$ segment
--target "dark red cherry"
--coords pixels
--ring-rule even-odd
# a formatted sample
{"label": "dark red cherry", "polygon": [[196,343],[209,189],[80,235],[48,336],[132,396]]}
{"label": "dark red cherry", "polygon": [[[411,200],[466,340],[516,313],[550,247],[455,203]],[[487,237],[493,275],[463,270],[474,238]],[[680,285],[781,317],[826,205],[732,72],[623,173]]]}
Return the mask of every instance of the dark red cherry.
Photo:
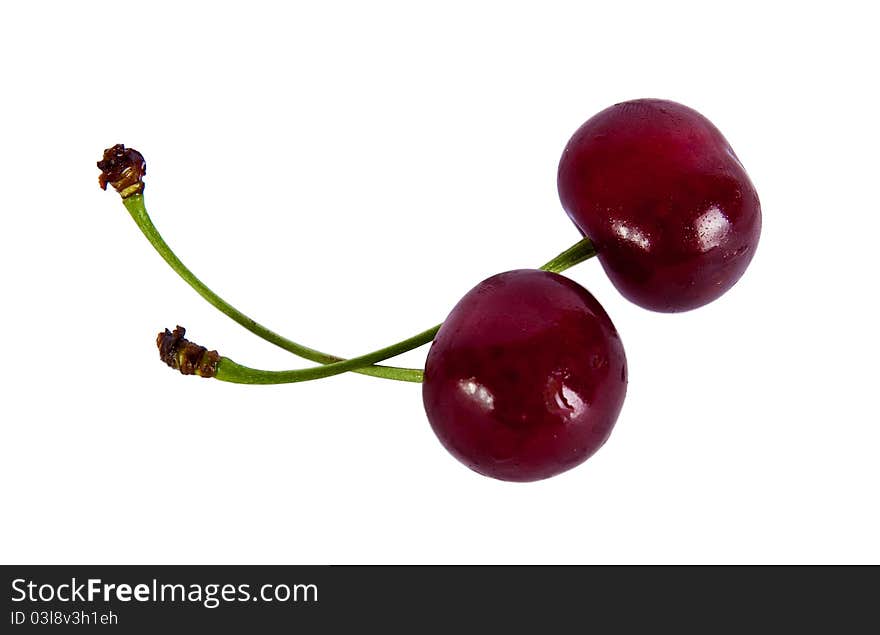
{"label": "dark red cherry", "polygon": [[460,300],[440,329],[427,356],[422,396],[429,421],[441,442],[460,461],[481,474],[509,481],[531,481],[551,477],[582,463],[605,443],[621,409],[627,386],[626,360],[621,340],[603,308],[587,290],[564,276],[537,270],[516,270],[488,277]]}
{"label": "dark red cherry", "polygon": [[563,206],[580,231],[592,239],[608,276],[623,295],[640,306],[657,311],[669,312],[686,311],[713,301],[733,286],[744,272],[754,254],[761,230],[761,214],[758,196],[738,158],[717,128],[698,112],[672,101],[641,99],[617,104],[592,117],[578,129],[566,146],[558,169],[558,189]]}

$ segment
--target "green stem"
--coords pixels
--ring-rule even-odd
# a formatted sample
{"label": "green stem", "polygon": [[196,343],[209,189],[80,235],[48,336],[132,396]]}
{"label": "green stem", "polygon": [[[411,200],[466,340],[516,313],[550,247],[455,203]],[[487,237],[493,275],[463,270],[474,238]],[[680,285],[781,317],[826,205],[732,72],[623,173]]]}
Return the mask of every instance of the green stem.
{"label": "green stem", "polygon": [[[188,269],[165,242],[152,222],[145,207],[143,194],[139,193],[123,199],[124,205],[143,234],[169,266],[192,288],[215,308],[257,336],[298,356],[325,365],[321,367],[284,371],[268,371],[253,369],[238,364],[228,358],[222,358],[215,378],[236,383],[261,384],[290,383],[325,377],[349,371],[384,378],[417,383],[423,381],[423,370],[372,364],[396,356],[432,341],[440,328],[439,324],[405,340],[373,352],[348,360],[310,348],[286,338],[265,327],[231,305],[214,292]],[[590,238],[584,238],[542,266],[542,270],[559,273],[597,254]]]}
{"label": "green stem", "polygon": [[560,273],[577,264],[593,257],[597,254],[596,250],[591,240],[585,237],[557,256],[545,264],[540,269],[556,273]]}
{"label": "green stem", "polygon": [[[246,384],[275,384],[292,383],[322,378],[361,368],[403,353],[433,340],[441,325],[437,325],[422,333],[387,347],[362,356],[311,368],[281,371],[269,371],[250,368],[239,364],[228,358],[221,358],[215,378],[226,382]],[[542,270],[559,273],[582,261],[592,257],[597,253],[590,239],[583,239],[541,267]]]}
{"label": "green stem", "polygon": [[[257,322],[234,307],[214,292],[186,267],[164,240],[153,223],[145,207],[143,194],[136,194],[122,200],[124,205],[139,228],[147,239],[165,261],[183,280],[211,305],[240,325],[259,337],[283,349],[303,358],[323,364],[331,364],[345,359],[313,349],[286,338]],[[422,382],[423,371],[418,369],[366,365],[366,367],[353,369],[357,372],[378,377],[414,382]],[[433,339],[433,335],[422,342],[426,343]],[[424,333],[416,337],[424,337]]]}
{"label": "green stem", "polygon": [[214,378],[231,383],[248,384],[282,384],[313,380],[359,369],[379,361],[396,356],[433,340],[439,326],[382,349],[361,356],[324,365],[296,370],[272,371],[256,369],[241,365],[226,357],[220,358]]}
{"label": "green stem", "polygon": [[[231,383],[268,385],[300,382],[323,378],[358,369],[406,352],[433,340],[442,325],[437,325],[422,333],[382,349],[354,358],[311,368],[277,371],[269,371],[247,367],[225,357],[220,358],[214,378]],[[542,270],[559,273],[597,254],[590,240],[585,238],[541,267]]]}

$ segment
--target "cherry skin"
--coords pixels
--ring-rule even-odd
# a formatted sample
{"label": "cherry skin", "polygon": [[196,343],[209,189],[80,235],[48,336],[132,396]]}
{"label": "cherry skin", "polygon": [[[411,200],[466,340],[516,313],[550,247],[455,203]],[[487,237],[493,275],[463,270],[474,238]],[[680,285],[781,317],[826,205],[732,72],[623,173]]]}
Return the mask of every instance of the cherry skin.
{"label": "cherry skin", "polygon": [[599,258],[613,283],[625,297],[644,308],[664,312],[686,311],[711,302],[731,288],[746,270],[757,246],[762,225],[759,198],[740,161],[716,127],[698,112],[675,102],[653,99],[641,99],[617,104],[592,117],[578,129],[567,144],[558,168],[558,188],[562,205],[579,230],[594,242]]}
{"label": "cherry skin", "polygon": [[441,327],[427,356],[423,387],[423,402],[432,428],[445,447],[464,464],[483,475],[510,481],[532,481],[551,477],[582,463],[605,443],[621,410],[627,386],[626,356],[618,333],[598,301],[584,288],[562,275],[538,270],[517,270],[495,275],[477,285],[460,300]]}

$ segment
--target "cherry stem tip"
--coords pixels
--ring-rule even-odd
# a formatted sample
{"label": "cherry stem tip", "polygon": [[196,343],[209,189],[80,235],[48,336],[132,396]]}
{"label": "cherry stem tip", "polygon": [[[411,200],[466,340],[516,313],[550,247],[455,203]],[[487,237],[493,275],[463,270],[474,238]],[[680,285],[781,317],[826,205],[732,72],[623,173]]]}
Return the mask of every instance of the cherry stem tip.
{"label": "cherry stem tip", "polygon": [[146,173],[146,163],[144,157],[136,150],[132,148],[127,148],[122,144],[117,144],[104,151],[102,160],[97,162],[97,166],[101,171],[99,178],[99,185],[105,191],[109,182],[119,194],[123,200],[143,192],[145,185],[142,179]]}

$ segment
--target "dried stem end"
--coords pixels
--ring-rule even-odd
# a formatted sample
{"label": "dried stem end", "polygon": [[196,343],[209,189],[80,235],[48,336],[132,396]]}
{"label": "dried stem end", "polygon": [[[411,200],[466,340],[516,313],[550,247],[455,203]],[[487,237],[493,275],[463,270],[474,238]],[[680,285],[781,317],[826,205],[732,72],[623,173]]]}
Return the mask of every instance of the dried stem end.
{"label": "dried stem end", "polygon": [[142,155],[137,151],[131,148],[126,148],[121,144],[117,144],[105,150],[102,160],[97,162],[97,166],[102,172],[99,176],[99,184],[102,189],[106,189],[108,183],[113,186],[123,199],[143,192],[144,188],[143,178],[146,172],[146,164]]}
{"label": "dried stem end", "polygon": [[196,375],[207,378],[214,377],[221,357],[216,350],[209,351],[204,347],[191,342],[184,337],[186,329],[178,325],[173,332],[166,329],[158,334],[157,343],[161,360],[170,367],[179,371],[185,375]]}

